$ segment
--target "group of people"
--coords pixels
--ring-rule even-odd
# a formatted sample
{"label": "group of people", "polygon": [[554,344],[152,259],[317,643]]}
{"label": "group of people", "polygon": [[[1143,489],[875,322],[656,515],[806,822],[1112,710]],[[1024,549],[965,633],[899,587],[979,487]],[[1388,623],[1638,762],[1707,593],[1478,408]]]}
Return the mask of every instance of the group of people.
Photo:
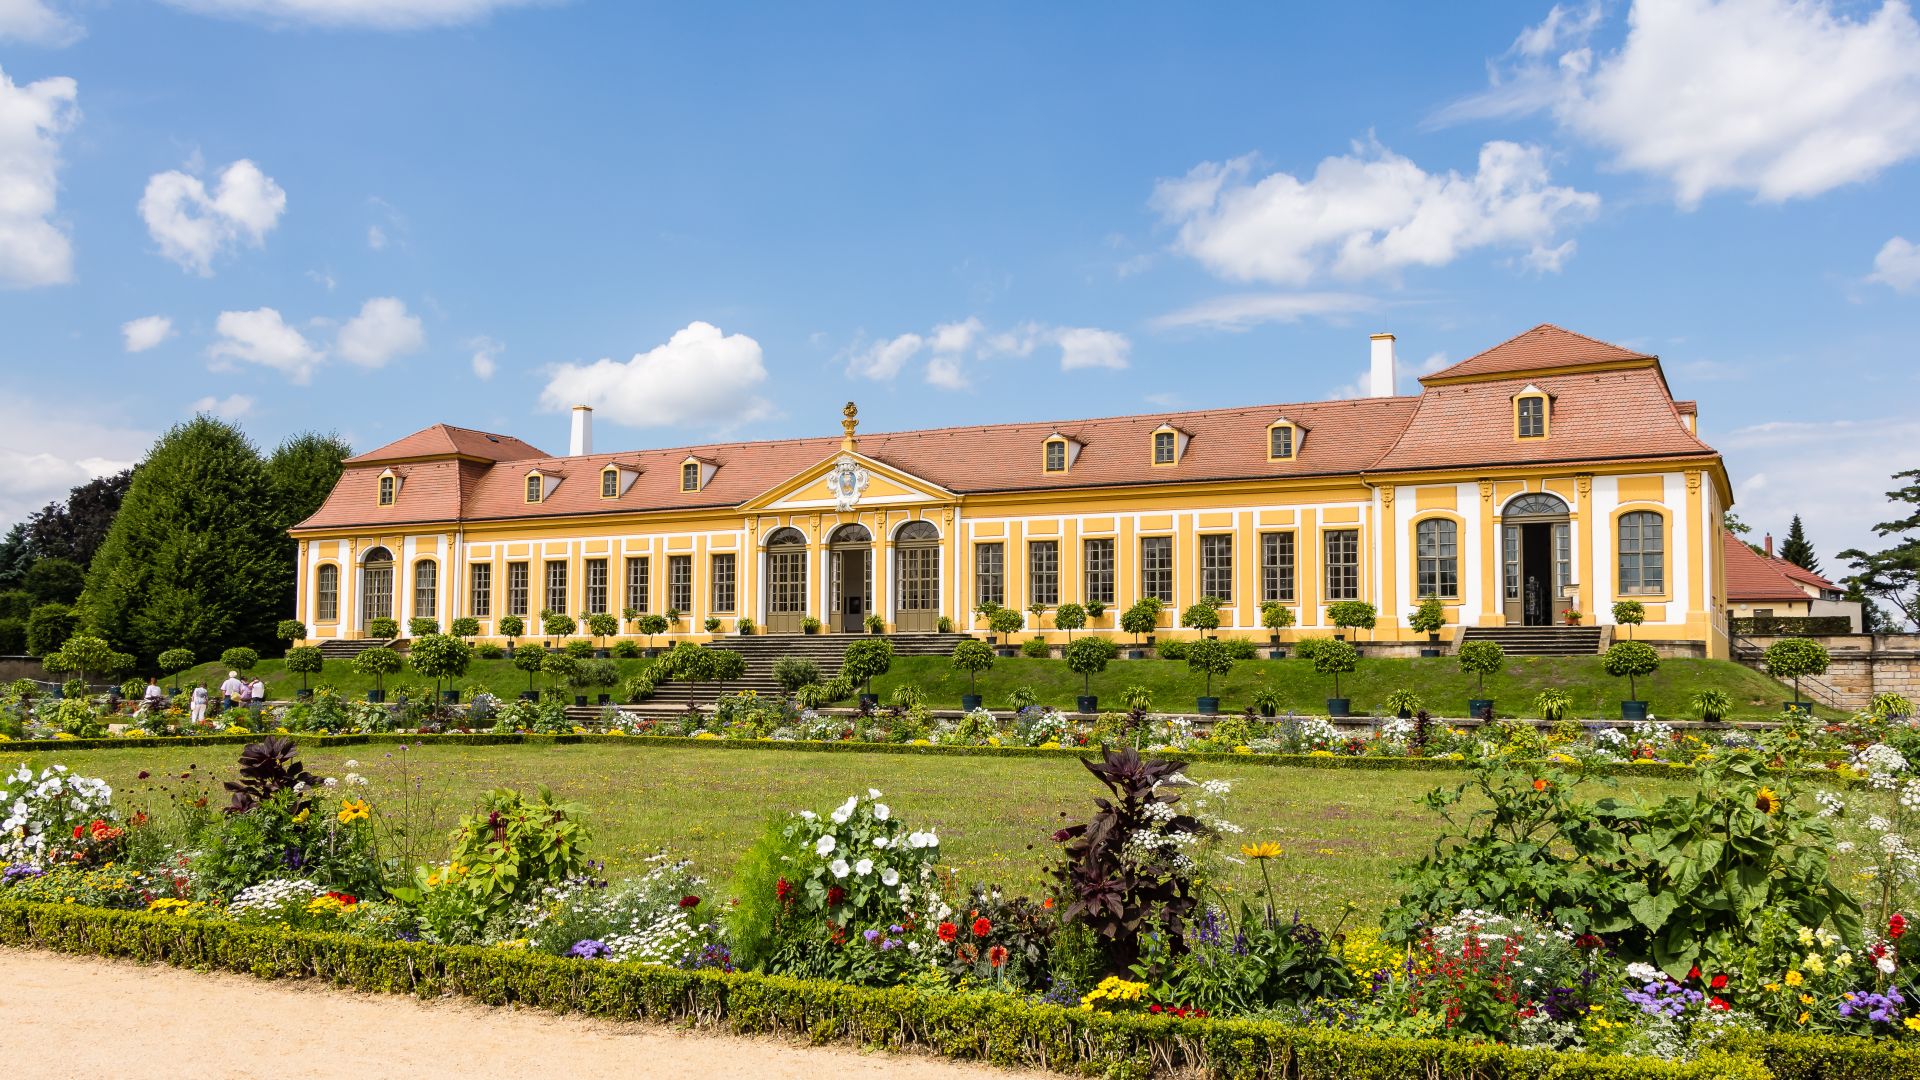
{"label": "group of people", "polygon": [[[263,680],[256,675],[250,680],[241,679],[237,671],[231,671],[219,687],[220,699],[225,707],[240,708],[258,707],[266,701],[266,687]],[[206,720],[211,698],[207,683],[203,681],[192,690],[190,701],[190,718],[192,723],[199,724]],[[162,707],[166,696],[156,680],[150,677],[142,698],[142,707],[150,709]]]}

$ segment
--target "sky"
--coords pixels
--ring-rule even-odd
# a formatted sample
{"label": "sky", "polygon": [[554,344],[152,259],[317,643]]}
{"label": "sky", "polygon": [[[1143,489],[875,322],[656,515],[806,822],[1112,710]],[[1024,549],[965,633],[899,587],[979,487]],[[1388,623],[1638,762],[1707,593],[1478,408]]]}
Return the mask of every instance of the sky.
{"label": "sky", "polygon": [[594,404],[599,450],[836,433],[842,403],[857,400],[867,430],[1313,400],[1359,393],[1372,331],[1397,334],[1402,385],[1544,321],[1661,356],[1676,396],[1700,400],[1702,435],[1726,455],[1741,518],[1776,535],[1800,512],[1822,556],[1873,542],[1893,470],[1919,467],[1920,21],[1903,2],[1643,0],[1592,4],[658,4],[580,0],[0,0],[0,522],[15,520],[77,483],[136,461],[157,434],[200,411],[236,420],[265,449],[299,430],[332,430],[366,450],[438,421],[505,432],[564,453],[571,404]]}

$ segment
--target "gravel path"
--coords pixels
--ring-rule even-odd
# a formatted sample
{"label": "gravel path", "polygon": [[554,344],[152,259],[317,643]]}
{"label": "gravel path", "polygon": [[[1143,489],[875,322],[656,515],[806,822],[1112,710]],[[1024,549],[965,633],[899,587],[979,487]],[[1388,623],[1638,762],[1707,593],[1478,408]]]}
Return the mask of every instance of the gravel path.
{"label": "gravel path", "polygon": [[835,1047],[806,1048],[770,1039],[713,1035],[525,1010],[486,1007],[455,998],[423,1002],[410,997],[360,994],[306,982],[273,981],[24,950],[0,949],[0,1031],[8,1033],[1,1072],[10,1080],[160,1076],[199,1078],[340,1078],[344,1080],[515,1077],[579,1080],[644,1077],[839,1080],[983,1080],[1044,1077],[925,1057],[861,1052]]}

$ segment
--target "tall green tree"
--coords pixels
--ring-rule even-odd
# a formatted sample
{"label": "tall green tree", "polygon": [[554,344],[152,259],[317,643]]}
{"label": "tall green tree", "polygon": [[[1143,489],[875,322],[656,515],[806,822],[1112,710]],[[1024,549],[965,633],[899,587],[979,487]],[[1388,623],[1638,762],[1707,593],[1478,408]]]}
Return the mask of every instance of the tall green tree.
{"label": "tall green tree", "polygon": [[1908,516],[1876,525],[1876,535],[1893,540],[1890,546],[1878,552],[1850,549],[1841,552],[1839,557],[1847,560],[1854,573],[1847,578],[1847,585],[1868,597],[1889,603],[1908,624],[1920,623],[1920,468],[1894,473],[1893,480],[1906,482],[1904,486],[1886,494],[1897,509],[1905,507]]}
{"label": "tall green tree", "polygon": [[1795,514],[1791,520],[1788,532],[1780,551],[1780,557],[1811,572],[1819,573],[1820,567],[1812,545],[1806,534],[1801,515]]}
{"label": "tall green tree", "polygon": [[276,622],[286,615],[279,584],[288,570],[288,548],[271,510],[273,490],[260,455],[236,427],[204,414],[177,426],[162,436],[139,467],[106,540],[93,559],[79,607],[86,626],[146,663],[168,648],[183,647],[205,657],[235,646],[272,647]]}
{"label": "tall green tree", "polygon": [[316,512],[341,476],[345,459],[353,454],[350,446],[335,434],[308,432],[291,437],[279,445],[264,463],[271,488],[271,498],[264,504],[271,507],[272,522],[280,536],[283,555],[274,580],[277,591],[275,610],[283,616],[294,613],[296,594],[297,543],[286,532]]}

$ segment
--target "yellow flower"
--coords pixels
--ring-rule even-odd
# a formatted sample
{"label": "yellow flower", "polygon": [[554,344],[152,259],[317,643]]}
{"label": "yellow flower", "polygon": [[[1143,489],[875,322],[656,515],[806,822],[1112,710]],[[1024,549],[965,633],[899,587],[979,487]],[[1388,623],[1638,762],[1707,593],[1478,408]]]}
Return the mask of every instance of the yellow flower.
{"label": "yellow flower", "polygon": [[1782,988],[1781,984],[1771,982],[1764,984],[1764,988],[1767,992],[1772,993],[1779,992]]}
{"label": "yellow flower", "polygon": [[1790,970],[1784,977],[1784,981],[1787,986],[1796,987],[1802,985],[1804,981],[1804,977],[1800,971],[1796,970]]}
{"label": "yellow flower", "polygon": [[336,816],[341,824],[348,824],[356,820],[364,819],[370,816],[370,804],[363,800],[357,800],[349,798],[342,801],[342,808]]}
{"label": "yellow flower", "polygon": [[1803,1025],[1809,1020],[1810,1013],[1804,1011],[1796,1018],[1796,1023]]}
{"label": "yellow flower", "polygon": [[297,814],[293,816],[292,821],[296,824],[303,824],[310,818],[311,814],[310,808],[303,809]]}
{"label": "yellow flower", "polygon": [[1242,845],[1241,850],[1242,854],[1250,859],[1262,860],[1278,858],[1283,854],[1283,849],[1275,842],[1262,842],[1255,844]]}
{"label": "yellow flower", "polygon": [[1813,1004],[1815,999],[1809,994],[1801,994],[1799,999],[1802,1004],[1809,1005]]}
{"label": "yellow flower", "polygon": [[1920,1031],[1920,1017],[1908,1017],[1903,1022],[1903,1026],[1910,1030]]}
{"label": "yellow flower", "polygon": [[1777,795],[1771,788],[1763,787],[1758,791],[1755,801],[1756,808],[1768,815],[1776,814],[1781,806],[1781,801]]}

